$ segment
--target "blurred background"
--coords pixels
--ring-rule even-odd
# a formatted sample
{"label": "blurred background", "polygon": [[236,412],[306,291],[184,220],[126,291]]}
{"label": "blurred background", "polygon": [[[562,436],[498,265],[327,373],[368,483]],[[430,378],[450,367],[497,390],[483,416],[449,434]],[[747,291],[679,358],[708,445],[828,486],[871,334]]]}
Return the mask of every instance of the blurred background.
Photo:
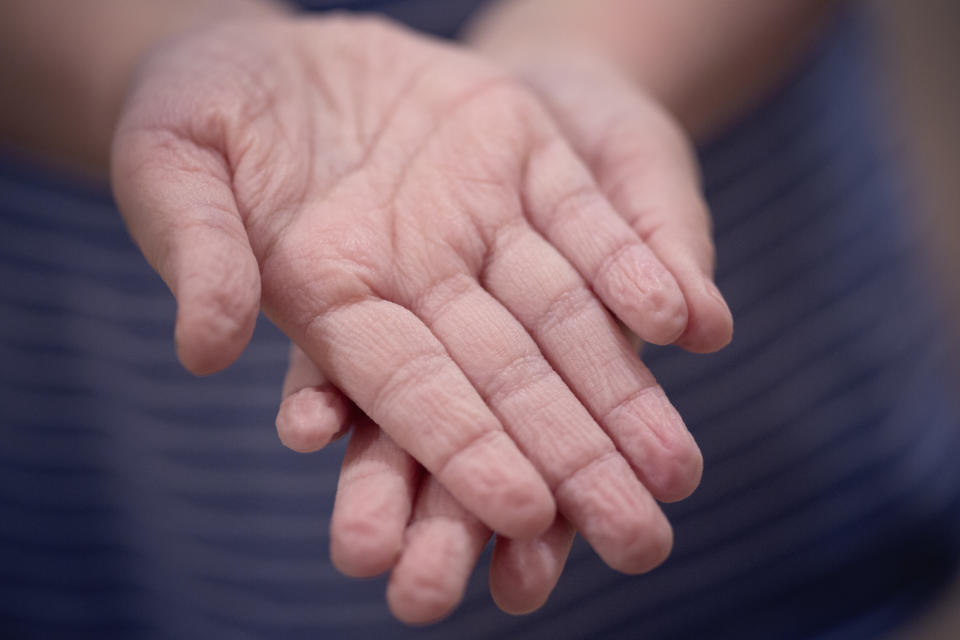
{"label": "blurred background", "polygon": [[907,169],[912,171],[918,199],[924,208],[919,222],[931,246],[931,260],[938,273],[943,275],[941,282],[946,308],[952,316],[955,336],[960,337],[960,233],[960,92],[960,4],[954,0],[926,0],[919,2],[904,0],[871,0],[871,12],[881,38],[881,52],[886,58],[884,66],[890,74],[882,80],[889,93],[889,99],[903,129]]}
{"label": "blurred background", "polygon": [[[960,69],[960,3],[955,0],[870,0],[870,10],[879,34],[888,77],[882,79],[903,134],[906,168],[911,172],[918,202],[923,206],[917,221],[930,246],[929,260],[938,278],[946,312],[954,329],[952,344],[954,371],[960,384],[960,265]],[[960,637],[960,582],[957,582],[935,607],[914,626],[897,635],[897,640],[952,640]]]}

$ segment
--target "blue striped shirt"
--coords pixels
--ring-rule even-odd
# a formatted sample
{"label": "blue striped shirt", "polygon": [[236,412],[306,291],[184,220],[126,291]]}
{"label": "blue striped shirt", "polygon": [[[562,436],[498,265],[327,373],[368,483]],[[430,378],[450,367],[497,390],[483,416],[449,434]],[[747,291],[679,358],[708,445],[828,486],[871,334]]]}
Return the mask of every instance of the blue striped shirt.
{"label": "blue striped shirt", "polygon": [[[292,453],[279,445],[272,425],[286,359],[286,340],[264,320],[241,361],[221,375],[197,380],[180,369],[172,349],[173,299],[132,245],[108,195],[5,159],[0,166],[0,637],[289,638],[873,638],[912,614],[956,571],[960,548],[960,416],[943,365],[938,320],[908,218],[910,205],[870,80],[869,38],[855,18],[843,17],[772,98],[701,150],[707,195],[715,218],[719,261],[717,281],[733,308],[738,332],[731,346],[712,356],[691,355],[672,348],[649,348],[644,355],[698,439],[706,458],[703,484],[691,499],[665,507],[676,529],[676,550],[664,566],[645,576],[623,576],[605,567],[588,547],[578,541],[554,595],[540,612],[519,618],[499,613],[490,600],[482,567],[472,579],[464,602],[448,621],[414,630],[392,621],[384,602],[384,579],[358,581],[339,576],[329,562],[327,530],[343,443],[312,456]],[[449,12],[438,12],[422,0],[354,3],[382,10],[450,36],[477,1],[451,2]]]}

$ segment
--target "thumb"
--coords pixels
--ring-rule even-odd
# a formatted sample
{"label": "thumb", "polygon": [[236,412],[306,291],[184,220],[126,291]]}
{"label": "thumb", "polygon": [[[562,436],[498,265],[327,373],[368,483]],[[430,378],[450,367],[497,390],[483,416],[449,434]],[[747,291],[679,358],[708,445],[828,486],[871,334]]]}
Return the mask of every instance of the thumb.
{"label": "thumb", "polygon": [[114,139],[111,167],[111,175],[115,198],[132,236],[151,265],[168,285],[177,301],[175,338],[178,357],[185,368],[197,375],[206,375],[221,370],[236,360],[249,341],[256,321],[260,295],[259,269],[234,198],[228,165],[221,154],[171,130],[125,130],[122,125]]}

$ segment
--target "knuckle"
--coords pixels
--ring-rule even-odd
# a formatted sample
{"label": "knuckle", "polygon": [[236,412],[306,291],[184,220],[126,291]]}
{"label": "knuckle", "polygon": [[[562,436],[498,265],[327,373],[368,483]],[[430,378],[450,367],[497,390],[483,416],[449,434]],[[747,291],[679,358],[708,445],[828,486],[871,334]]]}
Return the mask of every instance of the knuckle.
{"label": "knuckle", "polygon": [[489,379],[482,384],[485,400],[492,406],[499,406],[511,398],[556,376],[555,372],[539,352],[525,352],[513,358],[503,366],[498,368]]}
{"label": "knuckle", "polygon": [[476,290],[476,281],[466,273],[458,271],[432,280],[413,297],[409,308],[422,317],[430,318],[435,324],[447,310],[451,310],[458,302]]}
{"label": "knuckle", "polygon": [[561,194],[550,208],[552,222],[561,227],[566,227],[574,231],[581,230],[595,224],[597,208],[604,208],[608,206],[596,185],[588,181]]}
{"label": "knuckle", "polygon": [[643,246],[637,238],[625,237],[615,246],[609,252],[601,261],[590,279],[595,282],[621,282],[625,280],[629,280],[630,266],[636,261],[643,250]]}
{"label": "knuckle", "polygon": [[539,315],[536,325],[536,334],[543,335],[552,332],[565,323],[576,321],[598,304],[592,293],[578,281],[575,285],[563,289],[553,295],[544,309]]}
{"label": "knuckle", "polygon": [[623,420],[636,420],[643,421],[647,398],[654,398],[658,405],[667,400],[661,387],[651,380],[632,390],[624,396],[620,396],[615,403],[600,412],[600,423],[604,425],[610,425]]}
{"label": "knuckle", "polygon": [[554,490],[558,496],[563,493],[584,494],[590,486],[595,484],[598,478],[603,475],[603,465],[620,457],[619,453],[610,445],[592,454],[583,462],[569,470],[563,475]]}
{"label": "knuckle", "polygon": [[541,533],[553,521],[555,506],[548,488],[518,453],[516,457],[509,455],[513,445],[502,430],[485,431],[453,453],[437,467],[434,473],[464,505],[468,505],[488,527],[514,537],[529,537]]}

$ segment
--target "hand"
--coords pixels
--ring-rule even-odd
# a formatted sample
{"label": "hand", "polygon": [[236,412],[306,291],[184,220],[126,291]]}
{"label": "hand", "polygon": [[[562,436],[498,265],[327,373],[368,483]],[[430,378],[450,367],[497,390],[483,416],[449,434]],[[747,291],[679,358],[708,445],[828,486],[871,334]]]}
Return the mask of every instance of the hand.
{"label": "hand", "polygon": [[[696,168],[684,135],[665,113],[612,70],[587,59],[543,62],[527,61],[521,71],[543,100],[616,209],[669,267],[683,291],[690,319],[678,343],[693,351],[717,350],[729,341],[732,326],[729,312],[712,282],[713,257],[709,221],[699,190]],[[471,569],[490,532],[450,498],[439,499],[432,483],[417,493],[418,472],[414,463],[362,415],[346,457],[332,528],[333,559],[345,572],[357,575],[372,575],[395,566],[388,595],[395,613],[406,620],[425,621],[445,614],[458,602]],[[526,543],[499,538],[491,570],[491,586],[497,603],[510,612],[530,611],[544,602],[559,575],[574,532],[562,518],[541,538]],[[321,448],[346,422],[346,403],[301,352],[294,348],[278,424],[282,440],[299,451]],[[683,486],[672,491],[642,469],[637,470],[662,499],[677,499],[686,495]],[[669,434],[670,420],[662,422]]]}

